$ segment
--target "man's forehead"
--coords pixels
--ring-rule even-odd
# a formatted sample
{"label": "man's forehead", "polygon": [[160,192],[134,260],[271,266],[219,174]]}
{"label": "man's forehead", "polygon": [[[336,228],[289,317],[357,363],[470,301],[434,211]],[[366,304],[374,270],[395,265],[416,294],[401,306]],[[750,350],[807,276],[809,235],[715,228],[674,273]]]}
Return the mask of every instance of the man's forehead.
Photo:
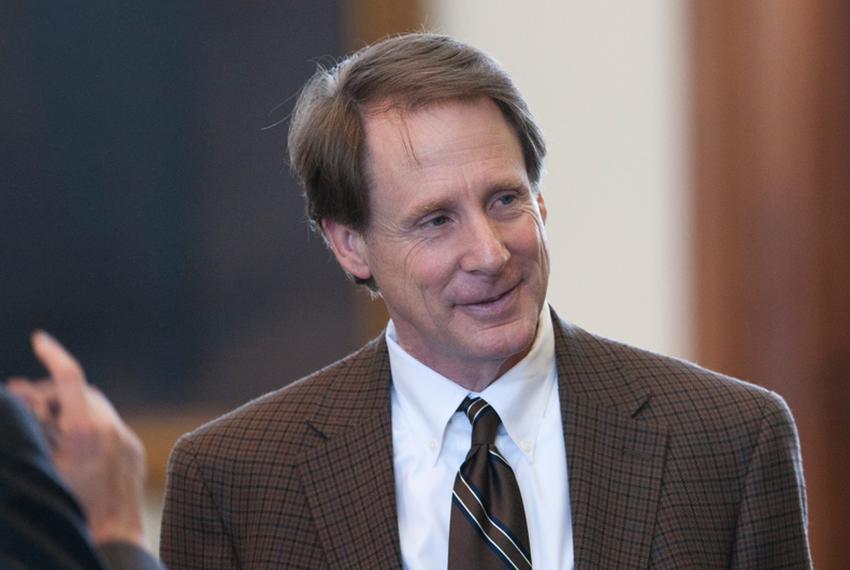
{"label": "man's forehead", "polygon": [[363,113],[363,125],[366,150],[367,166],[374,161],[376,150],[386,148],[386,144],[377,144],[390,142],[395,145],[401,145],[411,163],[418,164],[415,151],[413,138],[410,127],[410,119],[413,114],[418,113],[420,109],[413,109],[399,103],[385,101],[385,102],[370,105]]}
{"label": "man's forehead", "polygon": [[[414,107],[404,102],[387,100],[371,104],[363,111],[363,126],[366,146],[365,150],[366,166],[371,169],[378,154],[382,155],[391,154],[393,160],[404,160],[407,165],[413,167],[423,167],[423,162],[427,162],[430,154],[438,161],[443,150],[439,144],[433,144],[456,122],[472,116],[495,115],[500,118],[486,122],[491,127],[503,120],[504,125],[509,126],[497,106],[489,97],[480,97],[465,99],[443,99]],[[476,133],[469,133],[471,147],[477,142],[485,145],[486,140],[481,140],[481,129]],[[495,129],[491,129],[493,138],[499,137]],[[517,135],[510,129],[514,139],[518,143]]]}

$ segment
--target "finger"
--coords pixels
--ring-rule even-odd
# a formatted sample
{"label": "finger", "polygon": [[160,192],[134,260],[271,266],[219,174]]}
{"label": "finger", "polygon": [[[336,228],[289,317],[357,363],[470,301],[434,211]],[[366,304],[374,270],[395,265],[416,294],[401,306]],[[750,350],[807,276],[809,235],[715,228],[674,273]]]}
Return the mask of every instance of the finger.
{"label": "finger", "polygon": [[51,378],[46,377],[33,380],[16,377],[9,380],[12,390],[20,390],[25,396],[32,403],[31,407],[38,406],[46,409],[45,417],[56,418],[60,412],[60,408],[56,385]]}
{"label": "finger", "polygon": [[33,390],[30,385],[29,379],[24,377],[11,377],[7,379],[5,386],[8,392],[15,396],[26,404],[28,408],[33,409],[37,402],[38,398],[34,395]]}
{"label": "finger", "polygon": [[55,378],[60,376],[67,377],[72,377],[80,383],[84,383],[84,375],[81,367],[74,357],[54,338],[44,331],[38,330],[33,333],[32,338],[32,345],[36,355],[49,372],[51,376]]}
{"label": "finger", "polygon": [[60,407],[56,383],[49,377],[42,377],[31,382],[32,387],[41,393],[47,401],[51,417],[56,418],[60,412]]}
{"label": "finger", "polygon": [[44,381],[38,382],[32,382],[25,378],[19,377],[13,377],[8,380],[6,384],[8,392],[22,401],[40,424],[48,442],[53,450],[57,449],[59,432],[56,424],[58,413],[58,404],[52,384]]}
{"label": "finger", "polygon": [[15,377],[9,379],[6,384],[8,392],[12,394],[24,402],[39,419],[45,419],[52,415],[50,411],[52,407],[49,400],[55,400],[55,392],[41,384],[36,384],[22,377]]}
{"label": "finger", "polygon": [[35,379],[19,376],[7,378],[6,385],[10,391],[23,390],[33,391],[42,394],[46,397],[56,397],[56,388],[51,378],[45,377]]}
{"label": "finger", "polygon": [[26,385],[30,383],[30,379],[28,377],[20,376],[13,376],[6,379],[5,385],[8,390],[11,391],[22,385]]}
{"label": "finger", "polygon": [[85,414],[86,401],[84,391],[87,385],[83,371],[76,359],[56,340],[44,331],[36,331],[32,337],[32,343],[35,354],[49,372],[55,385],[58,400],[62,415],[62,420],[73,420],[78,417]]}

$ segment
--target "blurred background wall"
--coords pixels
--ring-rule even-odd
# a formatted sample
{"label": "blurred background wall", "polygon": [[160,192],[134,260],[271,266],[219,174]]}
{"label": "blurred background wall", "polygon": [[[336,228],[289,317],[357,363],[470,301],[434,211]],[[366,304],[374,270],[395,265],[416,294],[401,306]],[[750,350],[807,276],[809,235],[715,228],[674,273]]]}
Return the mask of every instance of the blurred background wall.
{"label": "blurred background wall", "polygon": [[842,1],[643,0],[639,2],[430,0],[327,0],[244,3],[221,0],[178,5],[124,0],[53,3],[0,2],[0,144],[0,375],[41,373],[27,350],[28,331],[42,326],[64,341],[144,437],[151,460],[151,526],[156,526],[166,456],[176,436],[228,408],[282,385],[346,353],[384,325],[383,309],[347,283],[305,221],[300,193],[286,170],[286,122],[298,90],[316,67],[387,33],[424,28],[447,32],[489,51],[513,74],[543,129],[550,149],[543,189],[549,208],[548,230],[553,258],[550,298],[563,316],[602,334],[686,358],[774,389],[786,397],[799,422],[810,499],[812,542],[818,568],[840,568],[850,555],[846,524],[850,493],[844,481],[850,459],[850,292],[850,115],[850,5]]}

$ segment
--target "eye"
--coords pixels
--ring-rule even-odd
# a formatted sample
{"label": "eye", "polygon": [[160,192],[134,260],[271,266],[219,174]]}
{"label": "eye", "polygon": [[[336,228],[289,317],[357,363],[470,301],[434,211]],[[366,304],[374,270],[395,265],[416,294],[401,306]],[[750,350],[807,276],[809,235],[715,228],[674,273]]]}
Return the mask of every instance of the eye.
{"label": "eye", "polygon": [[450,221],[448,216],[444,215],[437,215],[425,220],[424,225],[431,227],[438,227],[442,226],[446,224]]}
{"label": "eye", "polygon": [[495,198],[492,203],[494,207],[503,208],[518,205],[520,199],[519,191],[515,190],[510,190],[508,191],[503,191],[495,195]]}

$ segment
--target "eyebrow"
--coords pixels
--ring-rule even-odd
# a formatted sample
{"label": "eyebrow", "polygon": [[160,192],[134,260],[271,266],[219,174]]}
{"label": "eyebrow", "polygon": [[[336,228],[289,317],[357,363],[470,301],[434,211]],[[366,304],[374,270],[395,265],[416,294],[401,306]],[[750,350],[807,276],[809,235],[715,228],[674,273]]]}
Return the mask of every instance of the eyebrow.
{"label": "eyebrow", "polygon": [[445,199],[430,200],[414,206],[409,212],[405,213],[402,219],[402,223],[409,226],[414,224],[421,218],[431,213],[442,210],[450,210],[456,204],[456,200],[452,196]]}

